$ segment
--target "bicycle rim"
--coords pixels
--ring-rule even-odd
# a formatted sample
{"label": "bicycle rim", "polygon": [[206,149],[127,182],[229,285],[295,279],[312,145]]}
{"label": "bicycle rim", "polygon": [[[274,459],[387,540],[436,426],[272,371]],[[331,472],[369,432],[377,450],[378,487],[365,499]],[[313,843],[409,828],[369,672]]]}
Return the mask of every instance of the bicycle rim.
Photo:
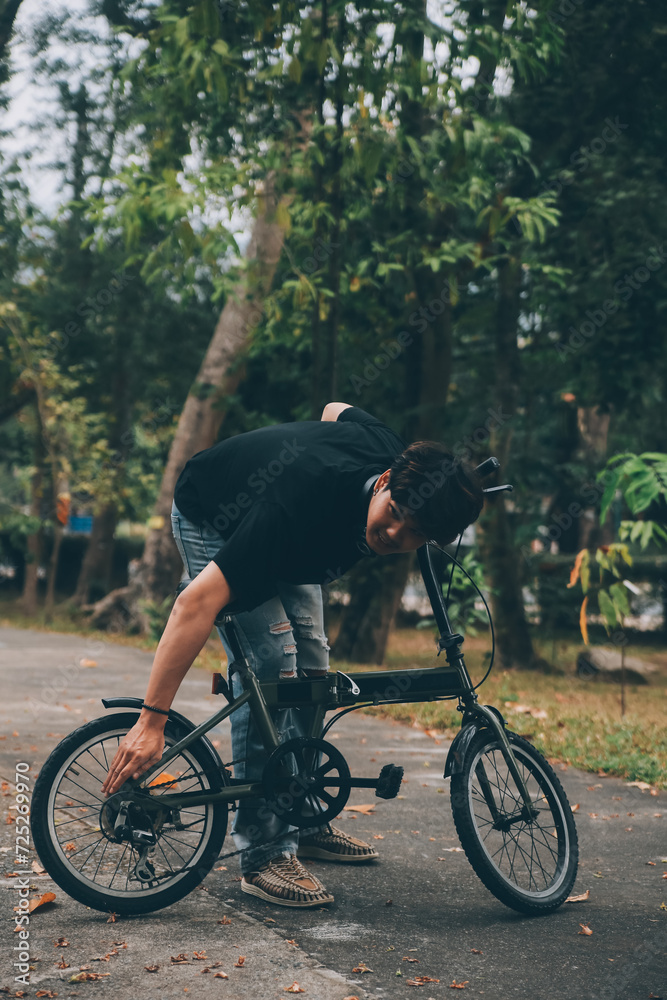
{"label": "bicycle rim", "polygon": [[[141,853],[128,842],[117,843],[109,837],[109,821],[100,820],[106,800],[99,789],[121,740],[127,734],[127,726],[89,737],[71,752],[58,769],[49,792],[47,812],[48,834],[55,854],[67,873],[85,889],[101,893],[109,902],[142,900],[174,887],[196,868],[211,837],[214,812],[211,803],[180,809],[180,830],[176,825],[176,817],[168,812],[158,821],[157,842],[148,855],[156,876],[151,882],[140,881],[134,872]],[[210,784],[189,747],[152,776],[149,785],[161,784],[163,790],[184,792],[210,789]],[[167,746],[177,741],[164,737]]]}
{"label": "bicycle rim", "polygon": [[538,814],[532,821],[522,819],[505,829],[498,829],[484,791],[484,781],[488,782],[495,805],[505,817],[521,814],[523,799],[509,771],[498,741],[488,743],[477,750],[467,771],[467,791],[472,823],[482,856],[497,878],[516,893],[535,902],[548,901],[558,895],[570,873],[573,847],[563,802],[551,778],[541,763],[537,751],[530,747],[532,754],[512,740],[512,749],[531,801]]}

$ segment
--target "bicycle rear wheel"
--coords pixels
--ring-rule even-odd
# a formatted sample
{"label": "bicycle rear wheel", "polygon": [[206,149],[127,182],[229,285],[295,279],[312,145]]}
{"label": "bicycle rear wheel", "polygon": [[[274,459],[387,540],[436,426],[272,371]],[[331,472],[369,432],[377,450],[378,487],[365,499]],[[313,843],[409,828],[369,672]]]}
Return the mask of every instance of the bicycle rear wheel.
{"label": "bicycle rear wheel", "polygon": [[541,914],[553,911],[564,902],[570,893],[577,874],[578,858],[577,834],[571,809],[564,791],[554,771],[541,754],[526,740],[514,733],[507,733],[518,766],[537,814],[532,819],[526,817],[523,799],[508,768],[497,735],[485,728],[472,741],[464,759],[462,770],[451,778],[451,803],[454,822],[463,848],[474,870],[485,886],[504,904],[522,913]]}
{"label": "bicycle rear wheel", "polygon": [[[32,837],[41,861],[51,877],[69,896],[94,909],[120,914],[140,914],[156,910],[180,900],[197,886],[210,871],[223,845],[227,826],[227,803],[207,803],[180,809],[135,810],[132,819],[154,842],[142,859],[139,843],[126,839],[119,841],[113,836],[116,812],[99,789],[119,743],[140,717],[135,712],[103,716],[75,730],[55,748],[39,773],[34,789],[31,810]],[[162,791],[194,792],[219,790],[227,782],[224,770],[202,741],[194,742],[151,777],[147,788],[161,783]],[[185,738],[185,729],[169,719],[164,734],[167,748]]]}

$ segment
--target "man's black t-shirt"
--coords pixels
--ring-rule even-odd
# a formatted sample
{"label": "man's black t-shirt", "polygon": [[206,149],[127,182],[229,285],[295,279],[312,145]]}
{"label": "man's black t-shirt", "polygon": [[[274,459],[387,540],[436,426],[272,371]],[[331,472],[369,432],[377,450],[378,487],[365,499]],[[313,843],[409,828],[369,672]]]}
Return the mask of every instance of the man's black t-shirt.
{"label": "man's black t-shirt", "polygon": [[358,407],[350,407],[342,411],[336,421],[307,421],[270,426],[232,437],[194,456],[186,465],[176,485],[175,504],[188,520],[214,529],[227,541],[214,558],[236,598],[229,610],[250,610],[276,594],[276,581],[320,584],[339,578],[363,555],[356,543],[362,535],[367,511],[360,506],[363,486],[372,475],[384,472],[407,445],[387,426]]}

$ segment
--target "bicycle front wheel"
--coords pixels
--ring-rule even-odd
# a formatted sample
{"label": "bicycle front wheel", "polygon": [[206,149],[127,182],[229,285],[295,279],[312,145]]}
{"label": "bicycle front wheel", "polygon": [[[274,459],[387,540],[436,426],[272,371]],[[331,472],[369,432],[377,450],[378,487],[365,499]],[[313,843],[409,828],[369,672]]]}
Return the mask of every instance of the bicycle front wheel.
{"label": "bicycle front wheel", "polygon": [[[51,877],[69,896],[94,909],[121,914],[149,913],[182,899],[208,874],[222,847],[227,829],[227,802],[208,803],[180,808],[159,808],[136,817],[150,846],[142,850],[138,838],[118,841],[114,834],[115,813],[100,789],[119,744],[140,717],[135,713],[121,713],[99,718],[74,731],[55,748],[39,773],[34,789],[31,810],[32,837],[41,861]],[[225,773],[202,741],[195,741],[150,778],[147,789],[189,792],[218,791],[226,782]],[[170,747],[185,737],[185,728],[169,719],[164,732],[165,746]]]}
{"label": "bicycle front wheel", "polygon": [[532,818],[527,816],[522,796],[507,766],[498,737],[490,730],[484,729],[472,741],[464,759],[462,770],[451,778],[451,802],[454,821],[463,848],[475,872],[486,887],[503,903],[520,912],[534,914],[550,913],[563,903],[570,893],[576,877],[578,862],[578,842],[572,811],[560,782],[548,762],[528,741],[514,733],[507,733],[520,772],[528,790],[534,813]]}

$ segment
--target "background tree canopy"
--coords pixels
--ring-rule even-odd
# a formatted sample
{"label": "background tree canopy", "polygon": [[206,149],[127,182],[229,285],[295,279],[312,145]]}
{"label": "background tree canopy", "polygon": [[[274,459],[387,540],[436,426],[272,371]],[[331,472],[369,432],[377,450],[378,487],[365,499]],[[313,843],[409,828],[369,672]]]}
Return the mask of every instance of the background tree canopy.
{"label": "background tree canopy", "polygon": [[[42,599],[37,567],[49,564],[46,611],[59,599],[93,609],[94,621],[145,629],[178,580],[179,560],[169,535],[168,509],[175,480],[186,458],[219,438],[275,422],[318,418],[324,403],[338,398],[371,411],[408,439],[437,438],[474,461],[496,453],[515,494],[489,504],[478,531],[478,553],[493,600],[504,665],[536,664],[523,595],[550,546],[571,553],[609,538],[622,514],[612,506],[605,528],[594,519],[602,496],[594,477],[612,453],[664,450],[666,349],[662,325],[667,298],[667,244],[664,177],[667,10],[659,2],[432,2],[280,2],[106,0],[49,14],[26,0],[0,7],[0,98],[6,107],[19,74],[50,97],[50,111],[14,137],[0,133],[0,450],[0,518],[5,560],[19,567],[24,605],[34,613]],[[341,626],[337,654],[379,661],[411,566],[407,556],[350,574],[351,602]],[[119,521],[147,526],[144,555],[120,590],[112,590],[113,549]],[[64,581],[60,543],[72,515],[93,515],[92,535],[75,580]],[[48,176],[58,176],[61,194],[49,207],[36,196],[41,177],[34,158],[52,147]]]}

